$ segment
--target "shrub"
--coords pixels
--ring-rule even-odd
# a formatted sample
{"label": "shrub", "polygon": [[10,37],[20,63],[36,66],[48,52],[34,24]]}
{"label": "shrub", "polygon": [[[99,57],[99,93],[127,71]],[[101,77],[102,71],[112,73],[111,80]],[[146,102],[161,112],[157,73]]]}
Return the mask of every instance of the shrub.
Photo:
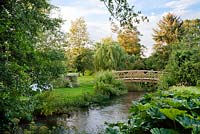
{"label": "shrub", "polygon": [[38,101],[32,97],[24,97],[14,96],[9,94],[5,92],[2,92],[0,95],[1,100],[0,105],[1,109],[0,110],[0,116],[1,120],[0,127],[0,133],[5,130],[7,130],[13,133],[18,130],[18,124],[22,122],[28,122],[32,120],[33,118],[33,113],[35,109],[36,105]]}
{"label": "shrub", "polygon": [[95,82],[95,88],[96,92],[110,97],[113,96],[118,96],[126,93],[127,91],[125,86],[122,81],[116,79],[113,73],[108,71],[104,71],[106,72],[101,72],[97,73],[96,79]]}
{"label": "shrub", "polygon": [[46,116],[54,114],[68,113],[70,111],[76,108],[82,107],[86,107],[93,103],[93,100],[95,96],[93,96],[93,94],[87,92],[83,94],[76,96],[67,96],[64,98],[61,96],[52,91],[47,91],[40,94],[39,93],[36,97],[40,102],[40,104],[39,102],[35,111],[35,114],[38,115],[44,115]]}
{"label": "shrub", "polygon": [[[131,116],[126,123],[121,123],[109,124],[109,127],[106,129],[107,133],[115,132],[129,134],[141,134],[145,133],[150,134],[148,133],[157,134],[164,134],[168,133],[173,134],[195,134],[200,133],[200,102],[199,104],[200,96],[199,89],[197,88],[183,88],[178,89],[177,88],[167,91],[158,91],[154,93],[147,94],[142,98],[138,101],[133,102],[133,104],[130,110]],[[115,134],[117,133],[112,133]]]}
{"label": "shrub", "polygon": [[197,80],[200,79],[200,56],[200,47],[195,47],[191,48],[186,46],[185,47],[183,43],[181,48],[177,48],[179,47],[178,45],[176,50],[174,47],[174,50],[171,55],[169,61],[168,65],[167,65],[165,70],[167,73],[161,80],[161,81],[160,85],[167,88],[167,87],[175,85],[196,86],[195,85],[197,84]]}
{"label": "shrub", "polygon": [[197,84],[196,85],[200,87],[200,80],[197,80]]}
{"label": "shrub", "polygon": [[60,77],[56,79],[51,82],[54,88],[60,88],[69,87],[69,85],[70,81],[63,76]]}

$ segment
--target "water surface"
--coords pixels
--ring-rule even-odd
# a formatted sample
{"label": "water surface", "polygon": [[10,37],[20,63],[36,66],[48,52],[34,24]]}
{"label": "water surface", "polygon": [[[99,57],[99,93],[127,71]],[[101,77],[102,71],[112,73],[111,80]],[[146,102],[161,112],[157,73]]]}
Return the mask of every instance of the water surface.
{"label": "water surface", "polygon": [[84,133],[89,134],[93,134],[100,133],[105,127],[105,122],[112,123],[119,121],[127,121],[129,115],[128,111],[131,105],[131,102],[140,98],[144,93],[145,92],[129,92],[128,94],[121,97],[119,97],[110,101],[106,106],[95,106],[78,110],[77,111],[72,113],[70,116],[65,114],[57,116],[52,116],[47,118],[39,119],[38,119],[37,123],[41,123],[46,125],[50,127],[55,126],[60,126],[60,127],[57,131],[58,133],[63,134],[82,134]]}

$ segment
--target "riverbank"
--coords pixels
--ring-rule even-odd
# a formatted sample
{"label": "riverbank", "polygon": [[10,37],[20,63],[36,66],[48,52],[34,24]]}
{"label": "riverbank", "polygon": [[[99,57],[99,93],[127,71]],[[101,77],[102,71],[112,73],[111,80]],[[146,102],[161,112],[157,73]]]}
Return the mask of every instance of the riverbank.
{"label": "riverbank", "polygon": [[92,104],[102,103],[110,98],[107,97],[99,94],[95,94],[94,83],[94,77],[92,76],[81,76],[83,77],[78,77],[79,84],[80,86],[79,87],[71,88],[59,88],[55,89],[52,91],[48,92],[44,92],[41,94],[37,95],[41,103],[39,105],[37,110],[37,114],[42,115],[50,115],[54,114],[67,113],[71,111],[75,108],[87,107],[88,106]]}

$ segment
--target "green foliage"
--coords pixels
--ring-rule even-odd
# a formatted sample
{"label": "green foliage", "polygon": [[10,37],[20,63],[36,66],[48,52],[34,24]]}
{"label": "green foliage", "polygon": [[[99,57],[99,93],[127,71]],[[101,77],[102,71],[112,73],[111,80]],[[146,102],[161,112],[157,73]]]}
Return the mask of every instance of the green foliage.
{"label": "green foliage", "polygon": [[112,133],[113,129],[114,130],[118,130],[118,132],[113,132],[114,134],[120,133],[133,134],[131,133],[140,134],[144,133],[161,134],[176,134],[180,133],[182,134],[195,133],[199,132],[200,120],[199,112],[200,110],[200,103],[198,102],[200,98],[199,88],[192,87],[190,88],[183,88],[173,87],[175,88],[168,91],[158,91],[154,93],[147,94],[142,98],[138,101],[134,101],[132,106],[130,110],[131,115],[127,122],[128,123],[116,123],[108,125],[107,133]]}
{"label": "green foliage", "polygon": [[93,89],[94,83],[94,77],[92,76],[82,76],[84,77],[79,77],[80,85],[79,87],[71,88],[58,88],[51,91],[47,91],[42,93],[35,96],[39,102],[34,113],[37,115],[41,115],[40,114],[44,115],[48,115],[64,113],[70,112],[77,108],[83,107],[87,107],[91,105],[92,104],[101,104],[105,102],[105,101],[109,99],[109,97],[99,94],[95,94],[94,87]]}
{"label": "green foliage", "polygon": [[94,58],[93,57],[94,52],[90,49],[84,49],[81,54],[76,57],[75,62],[75,66],[78,72],[80,72],[84,75],[86,70],[88,70],[92,72],[93,70],[94,72],[94,67],[93,62]]}
{"label": "green foliage", "polygon": [[48,115],[64,113],[68,112],[74,109],[75,108],[82,107],[86,107],[90,105],[93,101],[93,95],[91,92],[85,91],[76,91],[76,89],[73,90],[75,91],[70,91],[73,93],[71,93],[68,91],[63,91],[66,90],[70,90],[68,89],[62,89],[62,93],[61,90],[57,91],[56,92],[57,88],[55,91],[48,91],[41,94],[37,96],[41,103],[38,106],[37,104],[36,114],[41,115]]}
{"label": "green foliage", "polygon": [[164,69],[168,62],[172,49],[170,45],[165,45],[167,46],[163,46],[158,48],[157,49],[155,52],[154,51],[152,55],[144,60],[145,66],[146,69],[151,70],[151,69],[154,70],[164,70]]}
{"label": "green foliage", "polygon": [[187,44],[191,46],[195,46],[199,43],[200,37],[199,39],[200,29],[200,19],[195,19],[191,20],[184,20],[183,23],[184,32],[182,38],[182,40],[185,40],[183,41],[189,43]]}
{"label": "green foliage", "polygon": [[[60,34],[59,30],[62,20],[55,18],[50,17],[50,12],[54,7],[45,0],[28,0],[24,1],[12,0],[0,1],[0,26],[0,62],[1,60],[0,69],[0,82],[1,80],[0,99],[2,100],[0,103],[1,110],[0,111],[2,118],[3,122],[1,128],[6,128],[10,121],[12,127],[13,124],[12,119],[18,118],[20,121],[30,121],[32,118],[32,114],[35,108],[36,102],[35,100],[32,100],[32,92],[30,88],[30,84],[36,83],[39,85],[48,84],[50,80],[54,79],[64,72],[63,60],[62,53],[57,49],[51,48],[52,44],[57,44],[55,38],[57,33]],[[27,97],[27,100],[21,100],[21,97]],[[47,33],[48,36],[42,36]],[[49,40],[46,42],[43,40]]]}
{"label": "green foliage", "polygon": [[142,21],[147,20],[147,17],[141,16],[141,12],[139,10],[138,12],[134,11],[134,6],[130,6],[128,2],[128,0],[99,0],[103,2],[104,2],[104,3],[111,15],[110,19],[113,23],[115,19],[117,21],[118,21],[122,27],[127,26],[132,28],[133,26],[134,28],[133,22],[139,23],[142,19]]}
{"label": "green foliage", "polygon": [[106,72],[98,72],[98,73],[95,80],[95,88],[96,92],[110,97],[113,96],[118,96],[127,92],[127,91],[124,84],[123,85],[122,81],[116,79],[113,73],[108,71],[104,71]]}
{"label": "green foliage", "polygon": [[58,78],[53,80],[51,83],[52,84],[54,88],[60,88],[69,87],[69,85],[70,81],[65,78],[67,77],[62,76]]}
{"label": "green foliage", "polygon": [[186,111],[177,109],[175,108],[162,108],[164,109],[160,109],[161,114],[162,113],[167,117],[172,120],[176,120],[174,119],[178,116],[176,115],[183,115],[187,112]]}
{"label": "green foliage", "polygon": [[49,115],[53,114],[54,113],[64,113],[68,112],[74,108],[87,106],[96,101],[97,101],[94,94],[93,83],[94,85],[94,78],[91,76],[85,76],[83,77],[79,77],[78,80],[80,81],[80,85],[79,87],[71,88],[58,88],[51,91],[44,92],[40,94],[36,95],[36,98],[41,102],[37,105],[36,114]]}
{"label": "green foliage", "polygon": [[198,80],[200,79],[200,73],[199,75],[200,69],[200,58],[199,60],[200,54],[200,47],[197,46],[192,48],[187,46],[183,43],[182,43],[177,46],[177,49],[174,49],[170,58],[168,65],[167,64],[165,71],[168,73],[162,77],[164,78],[161,78],[161,82],[160,84],[162,88],[166,88],[173,85],[196,85]]}
{"label": "green foliage", "polygon": [[[0,95],[1,99],[0,106],[2,107],[0,111],[1,115],[1,122],[2,120],[0,127],[0,131],[4,130],[15,131],[16,128],[17,130],[18,123],[20,123],[22,121],[31,121],[33,117],[33,113],[37,104],[38,104],[38,99],[37,101],[34,97],[30,97],[27,99],[28,98],[23,99],[21,96],[21,98],[17,98],[5,92],[3,94],[2,91]],[[17,124],[16,122],[17,119]]]}
{"label": "green foliage", "polygon": [[[0,72],[0,79],[3,83],[7,89],[11,89],[17,87],[22,91],[27,89],[27,85],[31,84],[33,69],[36,65],[39,65],[41,61],[38,58],[36,48],[36,44],[40,43],[40,33],[48,31],[58,31],[59,26],[61,21],[60,19],[54,19],[49,17],[49,13],[53,7],[48,3],[44,0],[30,1],[32,0],[22,1],[13,0],[9,1],[5,1],[1,2],[0,11],[1,11],[0,16],[1,20],[0,21],[1,25],[0,40],[1,53],[0,54],[1,61]],[[39,63],[35,61],[39,61]]]}
{"label": "green foliage", "polygon": [[197,80],[197,84],[195,85],[200,86],[200,80]]}
{"label": "green foliage", "polygon": [[40,85],[47,84],[48,84],[53,80],[59,78],[62,74],[66,73],[66,68],[67,70],[66,63],[66,58],[63,50],[59,50],[48,48],[44,49],[46,50],[40,50],[37,54],[38,58],[37,59],[33,64],[36,64],[34,65],[33,65],[32,80],[33,78],[32,83],[36,83]]}
{"label": "green foliage", "polygon": [[172,129],[168,129],[160,128],[161,129],[157,128],[154,128],[149,131],[153,134],[180,134],[178,132]]}
{"label": "green foliage", "polygon": [[95,68],[97,71],[104,70],[119,70],[125,67],[125,65],[124,63],[126,58],[126,54],[124,50],[121,48],[119,44],[113,41],[111,42],[102,44],[98,44],[101,45],[97,49],[94,56],[94,62]]}
{"label": "green foliage", "polygon": [[185,115],[183,116],[178,116],[176,117],[176,121],[177,121],[185,128],[194,128],[194,126],[199,126],[200,124],[200,120],[193,117],[189,115]]}

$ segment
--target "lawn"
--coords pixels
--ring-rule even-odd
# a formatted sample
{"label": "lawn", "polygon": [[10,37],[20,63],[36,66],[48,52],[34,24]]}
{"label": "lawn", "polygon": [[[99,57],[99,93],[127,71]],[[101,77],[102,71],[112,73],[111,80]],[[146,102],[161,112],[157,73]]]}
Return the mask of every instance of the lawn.
{"label": "lawn", "polygon": [[58,88],[53,90],[53,94],[55,94],[55,95],[60,97],[61,98],[77,97],[82,96],[82,95],[87,93],[92,94],[94,93],[94,87],[93,89],[94,80],[94,76],[80,76],[82,77],[78,77],[78,81],[80,86],[75,88]]}
{"label": "lawn", "polygon": [[57,88],[50,92],[44,92],[38,96],[40,100],[41,104],[38,109],[40,114],[49,115],[55,113],[63,113],[67,112],[74,107],[84,107],[90,105],[95,97],[93,85],[94,85],[94,76],[82,76],[78,78],[78,83],[79,81],[80,86],[75,88]]}

